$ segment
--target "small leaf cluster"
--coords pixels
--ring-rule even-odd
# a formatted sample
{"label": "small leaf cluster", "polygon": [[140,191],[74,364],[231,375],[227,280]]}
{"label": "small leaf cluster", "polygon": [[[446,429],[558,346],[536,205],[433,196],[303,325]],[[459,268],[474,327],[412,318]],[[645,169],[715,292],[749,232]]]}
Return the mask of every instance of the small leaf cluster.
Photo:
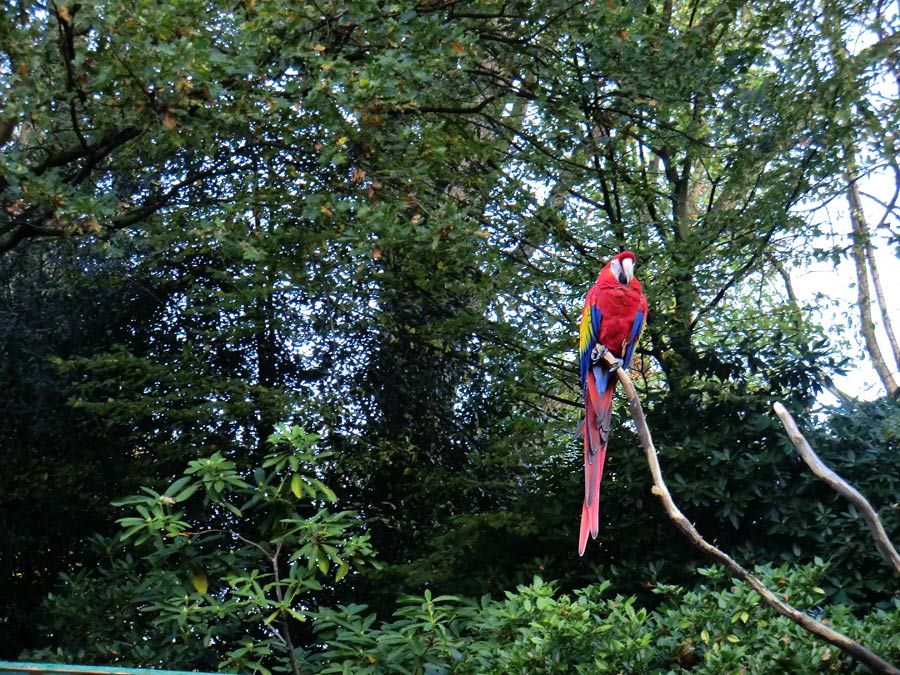
{"label": "small leaf cluster", "polygon": [[[108,550],[110,565],[62,577],[66,588],[48,599],[54,621],[47,629],[55,635],[59,649],[36,654],[36,658],[71,659],[150,666],[217,667],[269,675],[273,662],[295,659],[292,636],[331,587],[351,572],[374,561],[368,534],[356,531],[357,520],[351,512],[330,510],[337,497],[317,476],[327,457],[313,448],[318,437],[296,428],[282,426],[268,439],[272,449],[256,467],[243,468],[220,452],[189,462],[182,475],[161,492],[149,488],[115,503],[132,511],[117,521],[123,530],[114,539],[96,539],[97,545]],[[79,638],[86,634],[95,637],[90,643]]]}
{"label": "small leaf cluster", "polygon": [[485,596],[478,602],[450,595],[434,596],[427,589],[421,597],[404,597],[392,621],[373,631],[374,615],[364,614],[365,606],[355,605],[318,613],[317,627],[329,648],[313,660],[324,664],[322,673],[489,673],[617,673],[624,663],[638,669],[648,664],[651,633],[646,630],[649,615],[646,609],[635,609],[635,597],[603,598],[611,583],[607,581],[569,595],[556,596],[555,586],[536,576],[531,584],[518,586],[515,592],[507,591],[501,601]]}

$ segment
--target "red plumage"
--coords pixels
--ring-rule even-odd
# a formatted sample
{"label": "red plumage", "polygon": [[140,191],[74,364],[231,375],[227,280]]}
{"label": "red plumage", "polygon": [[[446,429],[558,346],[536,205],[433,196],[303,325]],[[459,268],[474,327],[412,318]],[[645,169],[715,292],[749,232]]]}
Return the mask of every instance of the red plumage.
{"label": "red plumage", "polygon": [[604,348],[623,361],[622,367],[628,366],[646,320],[648,308],[641,284],[633,275],[635,256],[627,251],[616,255],[600,272],[595,283],[587,295],[581,320],[579,350],[581,377],[585,408],[585,416],[581,429],[584,439],[585,494],[583,505],[579,541],[579,555],[583,555],[589,533],[595,539],[599,529],[599,492],[607,446],[609,428],[612,414],[612,399],[617,381],[602,353]]}

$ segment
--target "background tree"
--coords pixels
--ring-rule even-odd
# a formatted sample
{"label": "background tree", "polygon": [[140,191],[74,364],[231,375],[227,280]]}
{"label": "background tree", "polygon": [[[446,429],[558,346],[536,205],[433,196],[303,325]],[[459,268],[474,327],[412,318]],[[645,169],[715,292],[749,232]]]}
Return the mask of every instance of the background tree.
{"label": "background tree", "polygon": [[[580,411],[573,339],[583,296],[605,259],[624,246],[636,251],[652,311],[637,363],[644,399],[678,500],[707,535],[758,560],[824,561],[833,549],[822,533],[854,527],[798,466],[768,409],[774,397],[801,411],[846,363],[809,311],[782,286],[792,261],[808,255],[819,229],[798,208],[831,197],[847,168],[845,148],[857,142],[853,125],[834,124],[836,111],[861,107],[870,81],[861,77],[893,63],[876,48],[846,78],[827,61],[827,28],[849,39],[849,21],[825,23],[817,5],[644,2],[560,6],[553,2],[227,3],[182,1],[110,7],[100,2],[5,9],[2,215],[4,260],[21,260],[19,290],[66,298],[90,278],[120,311],[109,317],[84,297],[111,332],[89,349],[38,350],[32,369],[66,384],[48,403],[93,435],[70,437],[85,456],[76,469],[101,461],[122,480],[82,484],[101,519],[107,502],[142,485],[162,495],[188,463],[220,453],[245,479],[271,450],[267,440],[280,421],[320,434],[321,448],[335,452],[316,475],[335,490],[339,509],[359,513],[384,566],[317,593],[316,604],[367,602],[387,616],[400,595],[427,584],[437,593],[499,593],[541,571],[567,591],[605,575],[622,594],[646,593],[648,582],[693,583],[696,562],[647,495],[650,480],[626,424],[615,428],[603,495],[603,536],[589,570],[573,553],[581,485],[574,434]],[[893,16],[877,3],[865,6],[881,45],[891,45]],[[851,588],[846,601],[879,602],[884,579],[874,572],[870,585]],[[49,315],[8,302],[10,316],[30,330]],[[2,449],[4,462],[36,454],[31,438]],[[71,551],[97,526],[86,517],[65,537]],[[891,447],[861,440],[888,474]],[[21,489],[4,505],[4,519],[29,503]],[[45,577],[17,567],[7,584],[26,578],[42,589]],[[41,265],[70,266],[70,275],[40,276]],[[835,577],[860,561],[836,554]],[[893,490],[859,475],[862,489]],[[258,512],[247,516],[250,529],[265,524]],[[76,565],[75,553],[46,574]],[[872,166],[860,152],[860,172]]]}
{"label": "background tree", "polygon": [[94,532],[108,530],[113,512],[108,505],[110,492],[135,489],[145,475],[126,471],[116,439],[98,434],[96,423],[68,403],[78,384],[56,367],[54,360],[91,357],[110,348],[123,336],[125,319],[146,309],[147,297],[120,276],[119,283],[109,283],[112,269],[118,267],[118,261],[97,259],[76,245],[64,243],[51,250],[18,249],[0,259],[0,317],[0,373],[3,383],[0,401],[5,416],[0,435],[0,517],[4,555],[0,568],[3,626],[0,648],[5,655],[13,656],[23,647],[34,643],[33,626],[24,617],[36,618],[43,598],[60,571],[97,562],[81,545]]}
{"label": "background tree", "polygon": [[[892,107],[884,104],[882,91],[891,87],[883,77],[884,71],[894,69],[890,62],[898,42],[898,35],[885,35],[884,6],[876,4],[860,17],[851,15],[843,8],[831,3],[825,3],[822,32],[827,44],[834,75],[855,84],[858,96],[839,99],[839,120],[851,129],[853,134],[844,144],[844,180],[851,230],[849,250],[856,270],[859,323],[865,346],[877,374],[888,394],[896,394],[898,387],[894,374],[900,366],[900,347],[895,336],[876,260],[871,230],[864,208],[860,181],[879,173],[893,162],[895,154],[884,134],[883,124],[890,124]],[[874,42],[852,56],[848,51],[846,34],[862,30],[865,25],[877,25]],[[872,314],[872,292],[874,288],[878,319],[889,346],[888,359],[883,355],[878,339],[878,332]],[[895,212],[896,192],[889,204],[881,204],[884,214],[878,226],[883,226],[887,218]],[[863,143],[873,157],[862,170],[857,161]]]}

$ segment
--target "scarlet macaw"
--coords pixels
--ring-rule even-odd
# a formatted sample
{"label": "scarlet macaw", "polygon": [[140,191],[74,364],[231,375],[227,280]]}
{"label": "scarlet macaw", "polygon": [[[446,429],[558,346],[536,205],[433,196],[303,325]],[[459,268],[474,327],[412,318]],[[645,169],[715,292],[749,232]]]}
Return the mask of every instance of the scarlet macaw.
{"label": "scarlet macaw", "polygon": [[[610,376],[615,367],[628,367],[648,314],[648,306],[640,283],[634,276],[635,255],[628,250],[613,257],[601,271],[587,295],[580,323],[580,339],[579,350],[581,381],[585,406],[585,416],[580,432],[584,437],[585,494],[582,512],[579,541],[579,556],[584,554],[589,533],[596,539],[599,528],[599,491],[606,451],[612,411],[612,399],[618,379]],[[619,364],[611,367],[603,357],[607,351],[617,358]]]}

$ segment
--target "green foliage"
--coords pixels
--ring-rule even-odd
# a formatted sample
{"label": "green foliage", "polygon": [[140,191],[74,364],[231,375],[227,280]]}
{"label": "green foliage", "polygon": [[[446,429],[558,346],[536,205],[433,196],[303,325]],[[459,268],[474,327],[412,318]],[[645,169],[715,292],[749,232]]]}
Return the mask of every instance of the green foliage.
{"label": "green foliage", "polygon": [[[838,601],[878,605],[884,602],[883,591],[894,583],[890,569],[871,543],[870,535],[861,516],[851,504],[813,477],[805,466],[795,459],[793,472],[799,476],[793,494],[787,495],[764,516],[768,522],[767,532],[780,549],[782,558],[807,561],[819,556],[829,562],[829,573],[823,585]],[[900,401],[887,398],[879,401],[850,404],[833,411],[825,423],[814,427],[808,438],[824,462],[852,485],[862,492],[877,511],[889,537],[896,542],[900,533],[900,510],[896,497],[900,488],[900,467],[897,430],[900,423]],[[769,559],[777,559],[777,553],[771,550]]]}
{"label": "green foliage", "polygon": [[[667,526],[628,423],[614,426],[602,498],[602,534],[584,561],[573,554],[581,487],[577,427],[580,393],[573,353],[579,305],[600,265],[623,246],[636,251],[652,312],[636,361],[640,385],[673,492],[704,534],[753,561],[827,559],[826,596],[866,609],[883,602],[880,569],[864,543],[836,550],[833,541],[859,535],[858,519],[797,465],[769,409],[774,398],[802,411],[845,363],[779,277],[786,264],[809,257],[818,228],[797,209],[824,195],[845,168],[841,148],[861,136],[890,143],[891,104],[865,105],[872,75],[895,67],[878,49],[836,67],[823,57],[829,31],[887,30],[880,3],[845,3],[825,26],[813,2],[500,2],[221,0],[112,3],[90,0],[42,7],[9,2],[0,11],[0,250],[6,257],[0,341],[0,398],[12,421],[0,430],[0,537],[16,551],[2,566],[6,590],[27,579],[34,594],[62,569],[68,586],[49,602],[51,642],[68,657],[186,667],[262,669],[296,660],[318,640],[301,618],[325,605],[370,606],[386,617],[400,597],[429,588],[434,598],[402,605],[392,645],[407,670],[435,671],[467,663],[463,630],[497,602],[548,624],[525,627],[510,616],[491,618],[505,633],[508,665],[598,671],[598,634],[584,640],[563,613],[603,616],[619,670],[672,664],[644,640],[655,619],[648,583],[691,584],[697,559]],[[885,405],[821,423],[824,456],[888,510],[896,492],[893,412]],[[81,551],[87,532],[109,530],[108,500],[137,488],[120,534]],[[455,597],[502,593],[538,573],[558,580],[563,596],[537,586],[476,606]],[[718,642],[686,633],[711,662],[743,636],[741,620]],[[611,600],[580,588],[600,569],[624,597]],[[28,613],[6,598],[0,623],[28,635]],[[470,666],[503,672],[488,648]],[[353,573],[375,549],[385,565]],[[275,430],[279,420],[300,421],[307,432]],[[406,654],[406,642],[432,630]]]}
{"label": "green foliage", "polygon": [[[769,610],[747,584],[730,581],[720,569],[700,570],[707,581],[691,590],[675,586],[654,586],[658,602],[643,608],[635,598],[609,594],[609,580],[568,594],[560,594],[540,577],[495,601],[486,596],[479,603],[450,596],[407,597],[390,621],[378,625],[360,604],[318,613],[316,626],[328,648],[313,659],[321,673],[402,674],[580,673],[739,672],[866,672],[832,646],[815,640],[791,622]],[[763,567],[756,570],[764,582],[792,603],[829,622],[834,628],[855,636],[889,659],[900,657],[900,644],[896,630],[900,621],[900,602],[859,620],[848,606],[825,604],[824,591],[816,585],[826,571],[820,564],[803,567]]]}
{"label": "green foliage", "polygon": [[[737,582],[722,590],[714,588],[728,581],[720,569],[701,571],[708,580],[706,584],[693,590],[663,587],[657,589],[666,599],[657,611],[660,629],[659,648],[688,667],[698,660],[702,663],[691,671],[705,673],[730,672],[744,668],[749,672],[855,672],[868,671],[832,646],[815,639],[793,623],[768,609],[748,585]],[[897,659],[898,642],[893,628],[899,617],[900,603],[892,600],[887,610],[876,610],[862,619],[855,615],[851,605],[828,604],[825,599],[826,593],[819,585],[828,570],[819,558],[815,563],[802,567],[768,566],[757,568],[756,572],[766,585],[794,605],[835,629],[858,640],[890,661]]]}
{"label": "green foliage", "polygon": [[275,665],[296,659],[292,634],[317,606],[319,594],[373,559],[368,533],[358,532],[358,521],[351,512],[329,510],[335,494],[318,478],[328,454],[315,450],[316,436],[297,428],[283,427],[268,439],[273,448],[258,466],[244,472],[220,453],[190,462],[182,476],[161,493],[149,488],[115,503],[132,513],[117,520],[123,532],[115,538],[95,541],[110,556],[107,565],[63,576],[63,589],[47,598],[54,621],[46,628],[56,639],[56,649],[33,653],[33,658],[73,659],[147,666],[172,666],[268,673]]}

